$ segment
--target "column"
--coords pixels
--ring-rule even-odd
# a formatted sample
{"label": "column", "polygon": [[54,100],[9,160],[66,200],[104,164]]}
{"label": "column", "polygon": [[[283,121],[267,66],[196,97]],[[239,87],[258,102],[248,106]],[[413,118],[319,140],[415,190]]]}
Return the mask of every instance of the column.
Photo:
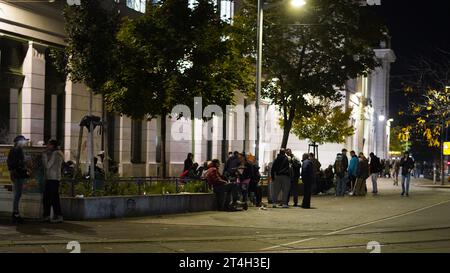
{"label": "column", "polygon": [[28,44],[28,50],[23,65],[23,73],[25,78],[22,90],[22,134],[31,140],[32,144],[35,145],[39,142],[44,140],[44,111],[45,89],[45,52],[46,48],[31,41]]}

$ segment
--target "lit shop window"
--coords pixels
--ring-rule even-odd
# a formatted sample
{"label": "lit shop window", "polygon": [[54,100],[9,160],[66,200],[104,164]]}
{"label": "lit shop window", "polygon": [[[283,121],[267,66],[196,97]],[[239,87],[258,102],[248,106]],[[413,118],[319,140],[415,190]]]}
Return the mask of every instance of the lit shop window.
{"label": "lit shop window", "polygon": [[145,13],[146,7],[146,0],[127,0],[126,3],[127,7],[128,7],[142,13]]}

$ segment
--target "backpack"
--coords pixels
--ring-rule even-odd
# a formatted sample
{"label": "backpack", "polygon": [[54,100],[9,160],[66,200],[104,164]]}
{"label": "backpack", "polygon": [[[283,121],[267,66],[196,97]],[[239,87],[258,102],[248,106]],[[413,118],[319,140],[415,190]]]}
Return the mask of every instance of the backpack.
{"label": "backpack", "polygon": [[336,158],[334,166],[335,172],[338,175],[343,175],[345,172],[343,164],[343,158],[342,154],[338,154]]}

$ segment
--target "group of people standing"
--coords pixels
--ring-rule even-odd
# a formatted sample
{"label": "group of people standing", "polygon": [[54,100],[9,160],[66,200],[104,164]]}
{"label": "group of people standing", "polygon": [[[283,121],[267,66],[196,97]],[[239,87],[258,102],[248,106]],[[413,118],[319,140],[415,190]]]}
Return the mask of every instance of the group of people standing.
{"label": "group of people standing", "polygon": [[289,204],[290,196],[293,195],[294,206],[298,208],[299,180],[301,176],[304,187],[304,195],[301,207],[307,209],[311,208],[311,197],[313,184],[317,175],[317,169],[320,169],[320,163],[315,158],[310,156],[310,154],[304,154],[301,161],[294,156],[291,149],[281,149],[279,153],[270,168],[270,180],[273,208],[289,208]]}
{"label": "group of people standing", "polygon": [[[57,141],[52,139],[47,142],[46,149],[42,154],[42,169],[44,176],[43,209],[43,221],[48,221],[54,223],[59,223],[63,222],[60,202],[59,189],[62,172],[61,172],[64,161],[64,157],[61,151],[59,150]],[[27,144],[29,140],[20,134],[14,140],[14,146],[9,152],[7,160],[8,169],[10,173],[10,177],[13,184],[13,188],[14,194],[12,219],[13,223],[22,223],[23,219],[20,214],[19,209],[20,200],[22,195],[24,185],[29,178],[30,180],[30,171],[25,159],[24,148]],[[53,218],[50,217],[51,208],[53,208]]]}
{"label": "group of people standing", "polygon": [[[337,155],[334,167],[336,175],[337,184],[336,189],[336,196],[344,196],[346,192],[354,196],[363,196],[367,194],[366,180],[371,177],[373,194],[378,194],[378,179],[385,170],[381,161],[374,153],[370,153],[369,158],[365,157],[364,153],[359,153],[358,157],[354,151],[350,151],[350,163],[348,163],[347,150],[343,148],[342,152]],[[414,167],[414,161],[410,156],[409,152],[405,152],[402,158],[396,166],[396,175],[394,171],[394,179],[398,179],[399,170],[401,169],[402,179],[402,196],[409,196],[409,188],[411,173]]]}

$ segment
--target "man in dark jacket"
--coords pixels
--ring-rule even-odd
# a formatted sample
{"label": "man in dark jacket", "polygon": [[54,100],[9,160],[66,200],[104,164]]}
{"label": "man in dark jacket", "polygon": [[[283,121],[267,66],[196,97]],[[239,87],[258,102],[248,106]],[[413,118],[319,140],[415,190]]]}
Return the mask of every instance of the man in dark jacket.
{"label": "man in dark jacket", "polygon": [[8,169],[10,173],[11,180],[13,184],[14,192],[13,211],[12,215],[12,219],[13,223],[19,223],[23,221],[20,215],[19,210],[19,205],[20,199],[22,195],[23,185],[29,177],[25,162],[25,158],[23,148],[28,141],[24,136],[20,135],[14,139],[14,147],[10,151],[8,155],[7,161]]}
{"label": "man in dark jacket", "polygon": [[289,208],[288,204],[288,200],[290,189],[291,180],[290,175],[289,162],[285,149],[281,149],[280,152],[275,160],[271,169],[271,176],[273,183],[273,203],[274,201],[273,207],[276,208],[277,206],[276,202],[279,202],[278,197],[281,191],[282,195],[281,206],[283,208]]}
{"label": "man in dark jacket", "polygon": [[414,160],[409,156],[409,152],[405,152],[403,157],[400,162],[400,166],[402,169],[402,176],[401,180],[402,186],[402,194],[400,195],[404,196],[406,194],[407,198],[409,195],[409,187],[411,176],[411,172],[414,167]]}
{"label": "man in dark jacket", "polygon": [[337,154],[334,167],[335,171],[337,184],[336,185],[336,196],[344,196],[345,194],[348,176],[347,170],[348,168],[348,159],[346,155],[348,150],[344,149],[343,148],[342,153]]}
{"label": "man in dark jacket", "polygon": [[304,154],[302,158],[302,169],[301,173],[302,181],[304,185],[304,195],[302,204],[302,208],[307,209],[308,209],[312,206],[310,206],[311,200],[311,194],[312,194],[311,190],[315,175],[314,174],[314,170],[313,165],[310,159],[308,154]]}
{"label": "man in dark jacket", "polygon": [[294,201],[294,207],[298,207],[298,199],[299,191],[298,189],[299,185],[299,181],[301,173],[301,164],[297,157],[293,154],[291,149],[287,149],[286,152],[289,161],[291,172],[291,184],[290,193],[288,197],[288,202],[289,204],[290,197],[292,194]]}
{"label": "man in dark jacket", "polygon": [[238,167],[241,163],[240,159],[239,158],[240,153],[237,151],[235,151],[232,156],[229,157],[226,162],[224,167],[223,174],[224,177],[230,180],[234,180],[238,177],[236,177],[236,172],[238,168]]}
{"label": "man in dark jacket", "polygon": [[378,192],[377,181],[379,174],[380,173],[382,169],[380,160],[374,153],[370,153],[370,161],[369,166],[370,174],[372,178],[372,183],[373,189],[372,193],[375,194],[379,193]]}

